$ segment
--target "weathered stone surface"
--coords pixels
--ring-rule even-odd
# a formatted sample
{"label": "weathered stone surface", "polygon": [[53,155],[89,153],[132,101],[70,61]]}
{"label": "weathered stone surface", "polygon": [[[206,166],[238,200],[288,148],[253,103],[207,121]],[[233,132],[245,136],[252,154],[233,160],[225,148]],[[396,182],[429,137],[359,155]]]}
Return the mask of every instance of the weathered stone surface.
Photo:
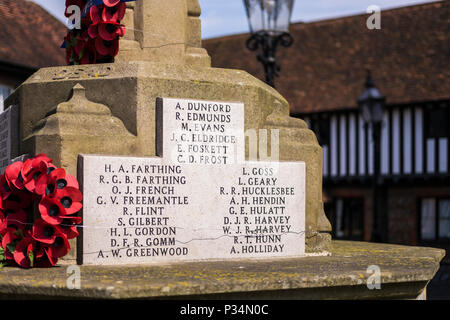
{"label": "weathered stone surface", "polygon": [[[105,105],[89,101],[86,97],[86,89],[79,84],[75,84],[71,90],[72,95],[68,101],[57,104],[55,108],[49,110],[41,120],[34,122],[31,128],[31,132],[25,131],[22,121],[22,135],[24,136],[22,148],[31,154],[45,153],[53,159],[56,164],[64,168],[71,174],[76,176],[77,156],[81,153],[97,153],[132,154],[135,150],[136,137],[127,131],[122,121],[116,117],[112,116],[110,109]],[[21,118],[27,118],[31,113],[23,113]]]}
{"label": "weathered stone surface", "polygon": [[127,27],[127,34],[120,44],[121,48],[116,60],[120,62],[131,61],[148,61],[161,64],[177,64],[203,68],[211,66],[211,60],[205,49],[201,48],[201,22],[199,18],[201,11],[198,0],[179,0],[163,1],[147,0],[127,4],[127,12],[124,22]]}
{"label": "weathered stone surface", "polygon": [[[115,267],[81,266],[81,289],[69,290],[66,285],[67,277],[67,264],[49,269],[38,269],[26,270],[7,267],[0,271],[0,295],[4,298],[103,298],[108,299],[131,298],[179,298],[278,299],[320,299],[415,298],[421,294],[427,283],[436,273],[445,254],[445,250],[429,248],[355,242],[333,241],[331,248],[332,256],[314,256],[295,259],[222,261],[175,264],[159,266],[133,266]],[[367,272],[367,268],[372,265],[380,266],[381,273],[381,290],[369,290],[366,285],[368,279],[372,274]]]}

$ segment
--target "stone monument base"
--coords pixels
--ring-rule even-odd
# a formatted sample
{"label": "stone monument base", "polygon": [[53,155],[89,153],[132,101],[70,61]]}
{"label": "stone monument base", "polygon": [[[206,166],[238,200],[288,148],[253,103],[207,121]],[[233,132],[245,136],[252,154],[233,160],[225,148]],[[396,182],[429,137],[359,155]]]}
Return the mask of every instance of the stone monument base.
{"label": "stone monument base", "polygon": [[[67,287],[67,268],[70,261],[51,269],[37,269],[25,270],[17,268],[7,267],[0,272],[0,298],[5,299],[133,299],[275,299],[420,299],[426,298],[426,286],[436,273],[446,252],[440,249],[359,242],[333,241],[331,247],[331,256],[314,256],[292,259],[250,260],[184,263],[154,266],[141,265],[108,267],[102,266],[81,266],[81,289],[71,289]],[[376,288],[376,274],[367,271],[370,266],[380,267],[381,289]],[[368,283],[374,288],[369,290]]]}

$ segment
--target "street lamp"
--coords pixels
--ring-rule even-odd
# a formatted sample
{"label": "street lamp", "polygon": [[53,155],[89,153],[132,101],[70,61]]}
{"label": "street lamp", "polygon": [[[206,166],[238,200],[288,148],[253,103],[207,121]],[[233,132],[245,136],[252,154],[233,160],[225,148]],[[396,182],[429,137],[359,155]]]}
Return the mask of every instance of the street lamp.
{"label": "street lamp", "polygon": [[381,131],[383,123],[383,116],[386,98],[379,91],[374,85],[369,69],[368,71],[365,86],[365,90],[358,100],[358,106],[366,127],[371,126],[372,130],[372,137],[374,144],[374,171],[372,189],[373,187],[373,226],[372,230],[371,241],[376,242],[387,241],[387,234],[386,230],[387,226],[387,219],[384,211],[380,215],[379,206],[379,201],[381,201],[379,184],[381,184],[380,177],[380,161],[381,139]]}
{"label": "street lamp", "polygon": [[280,67],[275,58],[278,45],[288,47],[292,45],[294,38],[288,33],[294,0],[244,0],[244,4],[247,12],[251,35],[246,44],[248,49],[255,52],[261,46],[262,52],[257,57],[264,67],[266,79],[266,83],[275,88],[274,81],[275,76],[279,76]]}

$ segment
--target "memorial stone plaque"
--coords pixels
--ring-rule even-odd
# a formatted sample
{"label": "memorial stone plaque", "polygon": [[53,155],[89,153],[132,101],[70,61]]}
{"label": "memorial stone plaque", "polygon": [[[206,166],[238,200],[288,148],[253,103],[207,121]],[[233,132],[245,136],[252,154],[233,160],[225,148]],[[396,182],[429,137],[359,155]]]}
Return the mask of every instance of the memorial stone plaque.
{"label": "memorial stone plaque", "polygon": [[158,124],[157,135],[158,155],[173,163],[182,164],[226,165],[244,161],[240,157],[244,155],[243,151],[245,146],[244,135],[244,105],[240,103],[229,103],[206,101],[171,99],[159,99],[157,101],[157,111]]}
{"label": "memorial stone plaque", "polygon": [[18,132],[18,107],[14,105],[10,107],[6,110],[0,114],[0,173],[3,173],[6,168],[10,163],[12,158],[17,156],[18,152],[19,143]]}
{"label": "memorial stone plaque", "polygon": [[[79,155],[79,176],[84,196],[83,227],[79,239],[78,250],[78,263],[101,265],[143,263],[159,263],[206,260],[249,258],[266,258],[300,256],[305,252],[305,164],[301,162],[237,162],[232,150],[243,156],[244,150],[243,104],[173,99],[160,99],[158,103],[158,113],[161,117],[157,134],[158,143],[163,145],[159,152],[163,157],[146,158]],[[213,105],[222,105],[221,117],[207,116],[218,112]],[[205,107],[195,110],[194,104]],[[222,158],[215,162],[214,157]]]}

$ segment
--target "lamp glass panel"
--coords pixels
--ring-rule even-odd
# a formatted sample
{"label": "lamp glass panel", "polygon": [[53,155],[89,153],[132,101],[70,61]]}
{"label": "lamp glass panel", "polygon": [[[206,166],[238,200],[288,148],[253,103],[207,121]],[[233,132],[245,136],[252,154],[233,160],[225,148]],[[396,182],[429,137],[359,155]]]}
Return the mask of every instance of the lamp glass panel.
{"label": "lamp glass panel", "polygon": [[373,104],[372,115],[372,121],[375,122],[381,122],[383,119],[384,112],[382,102],[380,101],[378,101]]}
{"label": "lamp glass panel", "polygon": [[262,31],[278,34],[285,32],[288,32],[289,28],[293,5],[294,0],[244,0],[250,25],[250,29],[252,33],[256,33]]}
{"label": "lamp glass panel", "polygon": [[365,123],[370,123],[372,118],[370,105],[366,102],[363,102],[361,106],[361,112],[363,119]]}
{"label": "lamp glass panel", "polygon": [[264,29],[265,27],[262,2],[261,0],[244,0],[244,5],[245,5],[251,33],[255,33]]}

